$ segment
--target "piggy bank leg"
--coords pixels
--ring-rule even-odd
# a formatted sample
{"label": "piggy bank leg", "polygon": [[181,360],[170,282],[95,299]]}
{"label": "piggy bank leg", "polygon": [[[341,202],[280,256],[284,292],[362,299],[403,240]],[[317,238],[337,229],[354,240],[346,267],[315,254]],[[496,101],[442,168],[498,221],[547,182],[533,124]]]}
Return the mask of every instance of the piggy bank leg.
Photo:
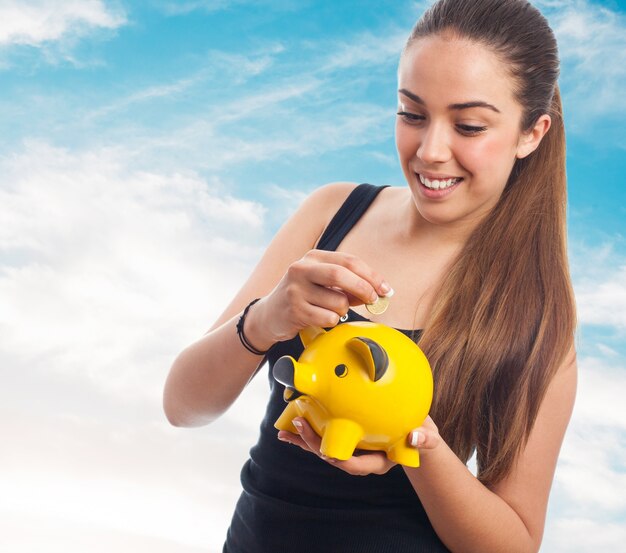
{"label": "piggy bank leg", "polygon": [[341,460],[347,460],[352,456],[355,449],[363,436],[363,431],[360,425],[351,420],[343,419],[331,419],[326,426],[324,430],[320,450],[321,454],[330,457]]}
{"label": "piggy bank leg", "polygon": [[394,462],[411,467],[419,467],[420,465],[419,453],[417,449],[409,446],[406,443],[405,439],[395,443],[387,452],[387,457]]}
{"label": "piggy bank leg", "polygon": [[296,407],[295,403],[292,402],[287,405],[283,412],[276,421],[274,425],[276,429],[288,431],[296,434],[298,433],[297,429],[293,426],[292,421],[294,418],[300,416],[300,413]]}

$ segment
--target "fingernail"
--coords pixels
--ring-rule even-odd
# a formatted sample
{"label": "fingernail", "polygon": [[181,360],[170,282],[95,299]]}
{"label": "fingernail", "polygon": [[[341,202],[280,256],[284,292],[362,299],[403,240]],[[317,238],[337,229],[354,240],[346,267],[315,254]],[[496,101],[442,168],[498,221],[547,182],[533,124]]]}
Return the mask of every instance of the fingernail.
{"label": "fingernail", "polygon": [[378,295],[375,291],[371,296],[370,299],[370,303],[372,304],[378,301],[379,296]]}
{"label": "fingernail", "polygon": [[292,423],[296,429],[300,432],[302,431],[303,427],[302,423],[298,420],[293,420]]}
{"label": "fingernail", "polygon": [[379,290],[383,296],[388,296],[391,291],[391,293],[393,292],[391,287],[390,286],[387,282],[383,282],[380,286]]}
{"label": "fingernail", "polygon": [[417,431],[413,431],[411,434],[410,438],[410,442],[411,446],[416,447],[418,446],[420,439],[420,433]]}
{"label": "fingernail", "polygon": [[385,295],[385,297],[390,298],[394,295],[395,291],[390,287],[388,292]]}

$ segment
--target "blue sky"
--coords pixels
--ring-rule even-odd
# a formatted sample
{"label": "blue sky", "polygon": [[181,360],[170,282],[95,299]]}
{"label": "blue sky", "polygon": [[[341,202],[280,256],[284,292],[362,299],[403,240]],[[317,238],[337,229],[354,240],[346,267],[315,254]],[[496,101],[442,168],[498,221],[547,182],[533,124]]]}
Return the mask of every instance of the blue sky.
{"label": "blue sky", "polygon": [[[344,180],[403,185],[393,138],[397,59],[409,30],[427,2],[188,0],[128,0],[20,1],[0,0],[0,375],[0,432],[8,442],[0,455],[0,548],[14,552],[103,550],[174,552],[218,551],[239,490],[238,471],[256,434],[266,395],[265,379],[256,379],[229,413],[210,427],[188,431],[168,427],[160,410],[161,389],[170,363],[180,349],[205,331],[246,277],[277,228],[309,192],[325,182]],[[617,1],[545,0],[536,3],[550,19],[560,44],[568,149],[570,257],[579,311],[580,388],[573,420],[564,444],[552,496],[543,551],[561,553],[619,549],[626,539],[626,421],[620,391],[626,390],[626,206],[626,103],[626,4]]]}

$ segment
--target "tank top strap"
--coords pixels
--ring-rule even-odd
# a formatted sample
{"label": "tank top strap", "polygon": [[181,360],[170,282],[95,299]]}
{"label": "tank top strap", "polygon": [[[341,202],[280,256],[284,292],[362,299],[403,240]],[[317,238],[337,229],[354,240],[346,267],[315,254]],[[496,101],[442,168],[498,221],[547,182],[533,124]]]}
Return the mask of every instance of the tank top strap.
{"label": "tank top strap", "polygon": [[326,228],[318,242],[316,248],[322,250],[333,251],[337,248],[344,238],[369,207],[380,192],[389,185],[377,186],[370,184],[364,183],[355,187],[338,210]]}

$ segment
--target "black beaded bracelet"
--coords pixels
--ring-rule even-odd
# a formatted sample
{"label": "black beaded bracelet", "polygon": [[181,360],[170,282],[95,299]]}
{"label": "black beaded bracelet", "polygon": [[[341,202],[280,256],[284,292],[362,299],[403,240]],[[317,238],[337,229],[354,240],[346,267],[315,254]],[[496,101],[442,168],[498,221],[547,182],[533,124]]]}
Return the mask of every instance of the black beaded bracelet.
{"label": "black beaded bracelet", "polygon": [[251,306],[257,302],[262,298],[256,298],[247,305],[242,314],[236,326],[237,330],[237,333],[242,344],[247,350],[254,354],[259,355],[265,355],[268,351],[261,351],[252,346],[245,336],[243,328],[246,316]]}

